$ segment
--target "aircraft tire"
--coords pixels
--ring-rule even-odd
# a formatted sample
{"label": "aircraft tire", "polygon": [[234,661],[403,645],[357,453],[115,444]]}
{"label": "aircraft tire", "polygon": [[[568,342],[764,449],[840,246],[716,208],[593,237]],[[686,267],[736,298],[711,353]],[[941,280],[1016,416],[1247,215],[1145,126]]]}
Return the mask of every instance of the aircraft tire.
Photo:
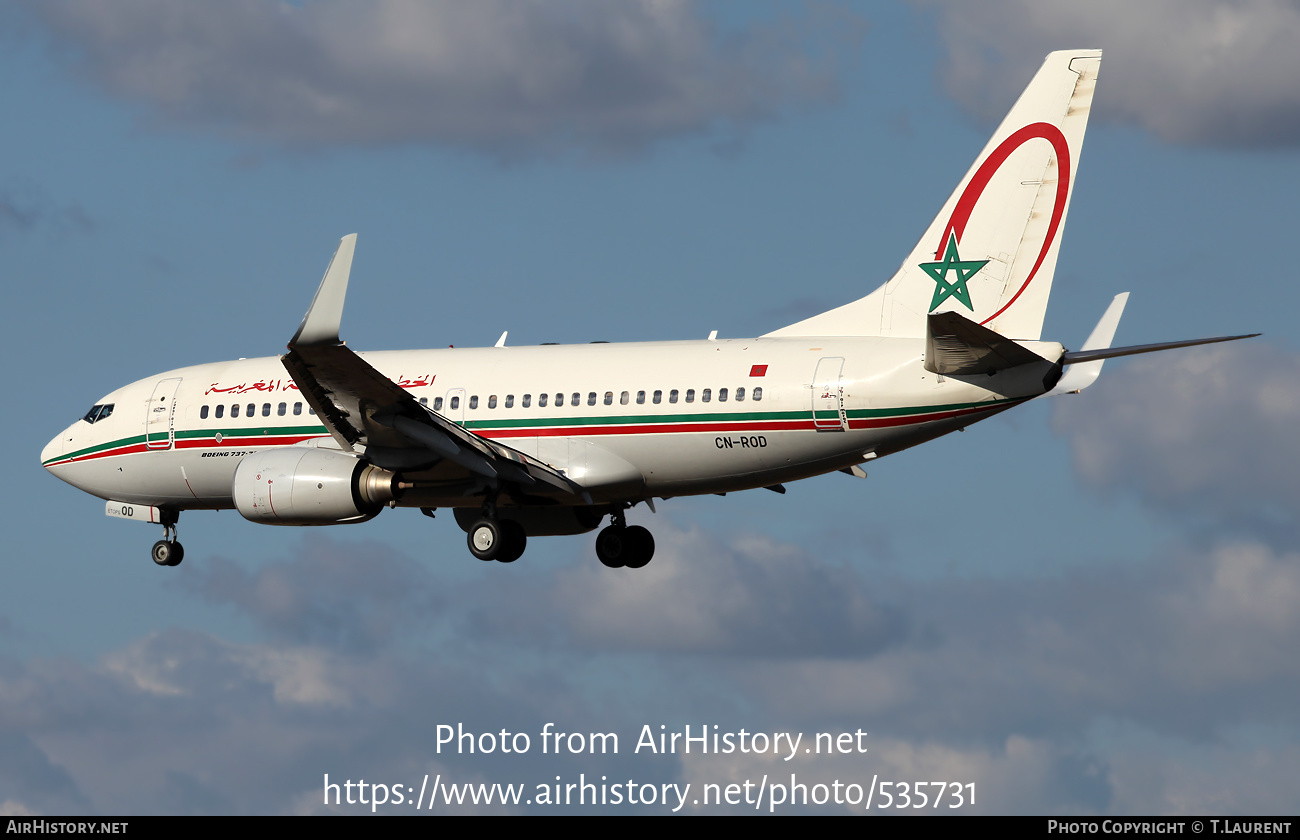
{"label": "aircraft tire", "polygon": [[511,563],[518,559],[525,552],[527,541],[527,535],[522,525],[514,521],[506,520],[499,523],[504,544],[496,558],[499,563]]}
{"label": "aircraft tire", "polygon": [[626,533],[628,528],[611,525],[601,530],[596,541],[596,551],[598,558],[602,564],[609,568],[621,568],[625,566],[628,553],[629,544]]}
{"label": "aircraft tire", "polygon": [[496,560],[501,554],[506,542],[501,525],[497,520],[484,517],[478,520],[470,528],[467,535],[467,544],[471,553],[477,558],[483,561],[489,561]]}
{"label": "aircraft tire", "polygon": [[154,544],[151,554],[153,561],[160,566],[176,566],[180,564],[184,555],[183,548],[180,543],[166,540],[160,540]]}
{"label": "aircraft tire", "polygon": [[641,526],[628,526],[626,530],[624,539],[629,543],[629,551],[625,564],[626,568],[639,569],[648,564],[653,557],[655,549],[655,544],[653,536],[649,530]]}

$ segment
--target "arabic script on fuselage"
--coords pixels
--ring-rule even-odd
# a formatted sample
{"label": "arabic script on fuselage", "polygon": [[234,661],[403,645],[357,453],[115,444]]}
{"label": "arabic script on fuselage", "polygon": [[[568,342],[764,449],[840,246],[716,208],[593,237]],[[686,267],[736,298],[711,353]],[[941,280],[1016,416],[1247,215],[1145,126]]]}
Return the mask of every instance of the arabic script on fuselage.
{"label": "arabic script on fuselage", "polygon": [[[264,379],[253,382],[246,382],[233,385],[224,385],[218,382],[209,385],[204,395],[219,394],[241,395],[248,393],[273,393],[279,391],[299,391],[298,385],[291,379]],[[390,379],[398,386],[407,390],[431,386],[436,376],[431,373],[412,378],[399,376]]]}

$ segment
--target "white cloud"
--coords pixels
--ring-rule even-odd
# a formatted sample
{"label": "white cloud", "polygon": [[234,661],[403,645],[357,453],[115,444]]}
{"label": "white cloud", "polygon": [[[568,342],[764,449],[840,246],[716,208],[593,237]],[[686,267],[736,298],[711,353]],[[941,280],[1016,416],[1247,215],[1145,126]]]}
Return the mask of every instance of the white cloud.
{"label": "white cloud", "polygon": [[244,611],[273,636],[306,644],[361,651],[392,643],[399,626],[417,623],[444,607],[445,599],[436,591],[422,567],[412,559],[376,543],[343,543],[309,537],[296,557],[251,571],[230,560],[215,556],[182,580],[184,588],[213,602],[228,603]]}
{"label": "white cloud", "polygon": [[[313,605],[271,612],[268,641],[240,644],[185,630],[151,634],[91,664],[41,661],[0,664],[0,778],[16,807],[64,812],[317,812],[322,774],[408,784],[429,772],[447,780],[538,783],[577,777],[722,783],[793,773],[805,781],[953,781],[976,784],[981,809],[996,812],[1185,812],[1209,794],[1221,811],[1300,808],[1295,791],[1269,780],[1300,757],[1294,697],[1300,685],[1294,642],[1300,634],[1300,555],[1245,541],[1173,552],[1124,573],[1108,564],[1038,581],[871,581],[891,597],[890,635],[855,572],[825,566],[792,547],[757,537],[723,547],[704,535],[660,525],[662,556],[637,574],[583,564],[547,572],[523,566],[462,583],[433,618],[399,600],[387,583],[366,588],[319,560],[337,555],[370,567],[356,546],[313,536],[299,557],[268,561],[257,575],[222,576],[222,600],[265,623],[264,581],[275,579]],[[643,724],[769,731],[837,732],[869,732],[864,756],[640,756],[631,751]],[[437,725],[463,725],[467,732],[528,732],[533,750],[525,756],[462,754],[436,747]],[[362,645],[318,631],[318,617],[345,590],[358,602],[347,624],[393,602],[391,624]],[[616,732],[622,747],[618,755],[542,755],[539,734],[548,721],[561,732]],[[376,575],[419,591],[438,571],[406,569],[401,560]]]}
{"label": "white cloud", "polygon": [[[1056,803],[1054,810],[1085,813],[1092,809],[1101,778],[1082,779],[1095,773],[1079,770],[1079,760],[1048,740],[1013,735],[991,746],[909,741],[869,735],[865,754],[832,756],[803,754],[789,761],[773,755],[690,755],[683,759],[682,776],[702,795],[706,785],[720,786],[754,784],[765,778],[777,787],[758,810],[775,813],[867,813],[868,795],[872,811],[897,815],[1020,813],[1038,811],[1045,800]],[[702,800],[693,811],[735,812],[736,806],[715,807],[712,799],[707,807]]]}
{"label": "white cloud", "polygon": [[1289,544],[1300,508],[1300,439],[1294,432],[1300,424],[1300,357],[1258,341],[1179,351],[1114,366],[1084,398],[1058,398],[1053,427],[1070,437],[1076,468],[1086,481],[1106,490],[1128,489],[1137,491],[1145,501],[1198,527],[1228,523],[1247,528],[1257,536],[1281,533]]}
{"label": "white cloud", "polygon": [[298,145],[434,143],[510,156],[552,152],[572,145],[599,153],[622,153],[677,135],[747,127],[788,107],[820,102],[833,95],[841,52],[855,48],[862,26],[848,14],[781,22],[723,34],[699,14],[697,6],[678,0],[555,0],[551,2],[374,0],[365,4],[328,0],[296,5],[268,0],[232,0],[216,4],[177,4],[160,0],[125,0],[108,7],[72,2],[29,3],[30,8],[86,77],[115,95],[142,103],[169,122]]}
{"label": "white cloud", "polygon": [[[532,634],[547,627],[559,627],[577,645],[596,649],[666,651],[753,656],[792,656],[814,648],[824,656],[855,656],[877,650],[903,635],[899,616],[869,597],[863,578],[853,569],[829,567],[792,546],[782,545],[760,535],[739,536],[725,543],[697,531],[681,532],[662,520],[655,527],[657,547],[654,561],[642,570],[614,572],[590,563],[557,571],[548,583],[547,615],[557,607],[559,623],[526,608],[499,610],[483,618],[497,628]],[[517,598],[536,603],[536,588],[530,584],[516,593]]]}
{"label": "white cloud", "polygon": [[964,104],[990,121],[1001,117],[1048,51],[1067,48],[1102,48],[1105,52],[1096,102],[1096,115],[1132,122],[1167,140],[1211,145],[1290,146],[1300,143],[1300,90],[1293,82],[1300,74],[1300,55],[1293,46],[1300,37],[1300,8],[1287,0],[1255,0],[1225,3],[1218,0],[1155,0],[1138,4],[1116,0],[1081,3],[1058,0],[1000,0],[989,4],[946,3],[938,6],[940,26],[949,55],[944,77],[950,90]]}

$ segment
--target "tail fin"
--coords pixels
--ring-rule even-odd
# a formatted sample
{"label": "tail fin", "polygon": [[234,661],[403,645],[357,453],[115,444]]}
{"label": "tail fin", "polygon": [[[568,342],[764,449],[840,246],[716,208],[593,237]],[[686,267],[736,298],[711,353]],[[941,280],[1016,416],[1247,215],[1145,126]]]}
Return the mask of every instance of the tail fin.
{"label": "tail fin", "polygon": [[1072,50],[1049,53],[1045,62],[894,277],[866,297],[768,334],[772,336],[826,335],[924,337],[929,313],[954,311],[1002,335],[1019,340],[1039,340],[1100,61],[1101,50]]}

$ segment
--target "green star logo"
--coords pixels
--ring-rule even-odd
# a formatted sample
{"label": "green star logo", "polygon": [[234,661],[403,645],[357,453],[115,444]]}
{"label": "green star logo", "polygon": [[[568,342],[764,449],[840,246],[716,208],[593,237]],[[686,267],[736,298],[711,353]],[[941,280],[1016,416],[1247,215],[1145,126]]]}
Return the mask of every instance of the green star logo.
{"label": "green star logo", "polygon": [[[968,281],[987,264],[988,260],[963,261],[959,258],[955,231],[950,231],[943,260],[939,262],[923,263],[918,265],[937,283],[929,310],[933,311],[949,297],[955,298],[973,312],[974,309],[967,286]],[[950,283],[947,279],[949,272],[956,272],[956,280]]]}

